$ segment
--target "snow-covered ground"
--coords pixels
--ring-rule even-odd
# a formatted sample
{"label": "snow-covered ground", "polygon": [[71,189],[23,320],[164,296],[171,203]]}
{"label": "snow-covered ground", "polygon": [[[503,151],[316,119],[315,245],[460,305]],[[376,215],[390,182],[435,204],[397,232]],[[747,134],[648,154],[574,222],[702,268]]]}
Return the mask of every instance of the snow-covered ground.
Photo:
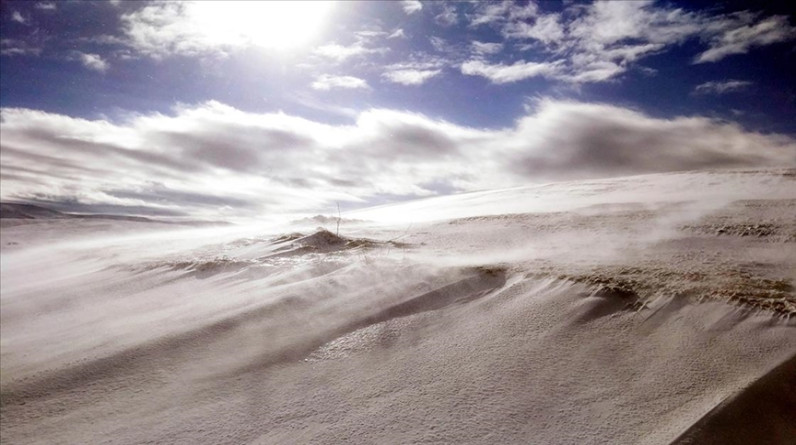
{"label": "snow-covered ground", "polygon": [[[796,393],[787,383],[796,353],[796,170],[712,171],[550,184],[427,199],[345,213],[338,228],[334,217],[229,227],[191,228],[139,221],[74,219],[3,219],[0,308],[3,443],[605,443],[728,443],[715,432],[731,423],[737,443],[792,443],[796,438]],[[733,418],[747,406],[757,413]]]}

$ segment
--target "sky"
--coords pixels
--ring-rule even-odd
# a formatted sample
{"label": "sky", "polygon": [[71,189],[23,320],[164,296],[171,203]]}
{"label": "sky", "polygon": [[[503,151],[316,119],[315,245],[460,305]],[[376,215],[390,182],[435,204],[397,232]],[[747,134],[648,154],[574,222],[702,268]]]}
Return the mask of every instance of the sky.
{"label": "sky", "polygon": [[456,2],[271,2],[1,1],[0,8],[0,199],[36,203],[63,210],[165,217],[236,220],[279,214],[326,213],[424,197],[548,182],[699,169],[796,166],[796,16],[785,2]]}

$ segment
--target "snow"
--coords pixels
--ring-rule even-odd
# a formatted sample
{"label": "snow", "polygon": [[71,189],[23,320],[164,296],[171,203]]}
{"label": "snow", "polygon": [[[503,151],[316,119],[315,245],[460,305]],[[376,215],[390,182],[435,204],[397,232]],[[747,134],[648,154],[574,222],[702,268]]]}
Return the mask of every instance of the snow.
{"label": "snow", "polygon": [[[704,418],[719,418],[727,398],[754,405],[760,413],[771,407],[745,395],[776,366],[796,356],[796,248],[796,171],[784,170],[694,172],[551,184],[435,198],[349,212],[336,232],[335,217],[321,233],[305,221],[188,229],[139,221],[47,220],[3,221],[0,306],[3,441],[10,443],[621,443],[664,444],[683,437]],[[711,422],[702,421],[699,431],[708,435]]]}

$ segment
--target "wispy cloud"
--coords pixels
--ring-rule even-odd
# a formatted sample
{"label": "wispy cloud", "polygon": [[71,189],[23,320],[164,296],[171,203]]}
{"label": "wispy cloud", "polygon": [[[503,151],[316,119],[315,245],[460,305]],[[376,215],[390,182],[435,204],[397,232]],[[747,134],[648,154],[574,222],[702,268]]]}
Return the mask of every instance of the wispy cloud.
{"label": "wispy cloud", "polygon": [[255,216],[265,212],[316,211],[332,207],[335,201],[357,201],[383,195],[414,197],[435,194],[441,188],[462,191],[524,184],[528,182],[706,168],[796,165],[796,142],[789,136],[748,132],[738,126],[701,117],[654,118],[632,110],[609,105],[541,99],[532,113],[518,120],[512,128],[488,130],[467,127],[413,113],[381,109],[360,112],[351,124],[330,125],[280,113],[249,113],[215,102],[177,109],[173,115],[152,114],[133,117],[122,123],[82,119],[27,109],[2,109],[2,198],[60,201],[87,206],[107,206],[217,218],[236,215]]}
{"label": "wispy cloud", "polygon": [[401,4],[405,13],[410,15],[415,13],[423,9],[422,3],[418,0],[401,0]]}
{"label": "wispy cloud", "polygon": [[416,53],[410,60],[385,66],[382,74],[382,78],[389,82],[411,86],[421,85],[425,83],[429,80],[440,75],[444,67],[449,65],[449,61],[443,58],[430,56],[424,53]]}
{"label": "wispy cloud", "polygon": [[399,69],[397,70],[389,71],[382,74],[384,78],[391,82],[406,85],[420,85],[432,78],[440,74],[443,70],[439,69],[428,69],[424,70],[418,69]]}
{"label": "wispy cloud", "polygon": [[327,91],[333,89],[369,89],[367,82],[363,79],[351,76],[337,76],[326,74],[318,76],[311,86],[313,89]]}
{"label": "wispy cloud", "polygon": [[487,42],[473,41],[471,44],[472,51],[477,55],[494,54],[498,53],[502,50],[504,45],[498,42]]}
{"label": "wispy cloud", "polygon": [[753,84],[752,82],[739,80],[726,80],[724,81],[709,81],[696,86],[694,89],[694,94],[709,94],[720,95],[722,94],[740,91],[746,89]]}
{"label": "wispy cloud", "polygon": [[739,13],[724,19],[710,36],[710,48],[696,57],[695,63],[716,62],[730,55],[747,53],[751,48],[796,39],[796,29],[788,24],[788,18],[784,16],[774,16],[758,21],[756,16],[749,14]]}
{"label": "wispy cloud", "polygon": [[561,62],[546,63],[542,63],[519,61],[511,65],[495,64],[489,64],[480,60],[472,60],[466,62],[461,65],[461,72],[466,75],[479,76],[485,77],[495,84],[502,84],[514,82],[535,77],[552,77],[557,74],[561,66]]}
{"label": "wispy cloud", "polygon": [[430,36],[429,41],[434,49],[439,52],[448,52],[450,48],[447,41],[444,38],[436,36]]}
{"label": "wispy cloud", "polygon": [[440,25],[446,27],[452,26],[458,23],[458,17],[457,10],[455,6],[451,4],[443,4],[441,12],[435,16],[435,22]]}
{"label": "wispy cloud", "polygon": [[563,25],[560,20],[560,15],[554,13],[541,16],[535,20],[532,25],[524,21],[509,22],[503,29],[503,33],[505,37],[513,39],[532,39],[537,40],[547,45],[556,44],[560,43],[566,36]]}
{"label": "wispy cloud", "polygon": [[572,83],[604,82],[619,76],[641,59],[669,49],[688,40],[697,38],[709,47],[695,58],[695,63],[716,62],[730,55],[746,53],[753,48],[794,39],[796,31],[785,16],[773,16],[766,18],[747,12],[720,15],[692,12],[649,1],[622,2],[618,1],[607,1],[584,5],[579,4],[568,7],[563,13],[541,13],[534,3],[524,6],[509,2],[485,4],[470,16],[470,27],[489,26],[497,27],[505,38],[519,43],[521,48],[533,49],[537,57],[541,56],[547,59],[539,62],[563,61],[564,65],[557,71],[556,79]]}
{"label": "wispy cloud", "polygon": [[2,39],[0,42],[0,55],[5,56],[31,56],[29,55],[37,56],[42,53],[42,48],[39,46],[35,46],[25,41],[17,39]]}
{"label": "wispy cloud", "polygon": [[49,11],[53,11],[57,9],[57,6],[55,2],[51,2],[41,1],[43,2],[38,2],[35,4],[35,8],[41,10]]}
{"label": "wispy cloud", "polygon": [[389,48],[368,48],[361,40],[351,45],[346,46],[334,43],[320,46],[314,50],[314,53],[318,55],[338,62],[342,62],[353,57],[362,57],[371,54],[383,54],[388,52]]}
{"label": "wispy cloud", "polygon": [[407,38],[406,34],[402,28],[397,29],[387,36],[387,39],[394,39],[398,38],[402,39]]}
{"label": "wispy cloud", "polygon": [[535,3],[531,2],[525,5],[520,5],[510,0],[504,0],[501,2],[485,2],[479,5],[475,12],[470,15],[470,27],[476,27],[484,25],[503,24],[517,20],[529,19],[537,16],[539,12],[538,7]]}

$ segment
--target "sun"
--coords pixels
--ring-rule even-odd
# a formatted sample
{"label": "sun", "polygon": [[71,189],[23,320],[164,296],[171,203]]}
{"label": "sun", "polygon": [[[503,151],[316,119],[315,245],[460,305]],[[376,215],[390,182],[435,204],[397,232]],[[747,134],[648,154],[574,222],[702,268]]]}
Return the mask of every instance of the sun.
{"label": "sun", "polygon": [[203,1],[193,2],[187,5],[186,12],[197,34],[216,44],[249,45],[278,50],[291,50],[306,45],[322,31],[335,2],[327,1],[275,1]]}

